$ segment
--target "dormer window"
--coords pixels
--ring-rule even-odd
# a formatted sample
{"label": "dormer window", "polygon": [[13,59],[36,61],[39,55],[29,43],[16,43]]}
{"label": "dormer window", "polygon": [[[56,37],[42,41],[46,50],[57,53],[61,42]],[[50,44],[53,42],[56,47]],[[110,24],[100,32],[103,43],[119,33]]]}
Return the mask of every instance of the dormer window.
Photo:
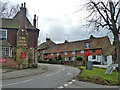
{"label": "dormer window", "polygon": [[88,49],[86,48],[90,48],[90,43],[88,42],[85,43],[85,48]]}
{"label": "dormer window", "polygon": [[7,38],[7,30],[4,29],[0,29],[0,40],[8,39]]}

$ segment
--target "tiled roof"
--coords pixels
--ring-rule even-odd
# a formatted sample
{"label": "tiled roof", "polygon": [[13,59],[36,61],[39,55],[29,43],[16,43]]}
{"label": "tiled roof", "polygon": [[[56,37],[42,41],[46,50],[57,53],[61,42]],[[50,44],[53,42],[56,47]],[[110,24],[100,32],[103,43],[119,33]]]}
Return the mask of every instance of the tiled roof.
{"label": "tiled roof", "polygon": [[110,46],[112,47],[107,48],[106,52],[103,54],[106,56],[111,55],[115,50],[115,46]]}
{"label": "tiled roof", "polygon": [[85,44],[86,42],[90,42],[90,49],[96,49],[101,48],[103,51],[104,54],[106,52],[106,48],[111,46],[110,42],[108,37],[106,36],[107,37],[96,38],[90,39],[79,41],[70,42],[66,43],[57,44],[53,45],[46,50],[46,53],[54,53],[58,52],[71,51],[75,51],[84,50],[85,48]]}
{"label": "tiled roof", "polygon": [[49,48],[52,46],[56,45],[55,44],[52,40],[49,40],[47,43],[47,41],[38,46],[38,50],[41,50]]}
{"label": "tiled roof", "polygon": [[39,50],[47,48],[47,43],[45,42],[43,43],[39,46],[38,45],[38,50],[41,49]]}
{"label": "tiled roof", "polygon": [[[17,19],[11,19],[3,18],[1,19],[2,21],[2,27],[0,28],[19,28],[20,26],[20,21]],[[35,27],[31,25],[31,24],[28,20],[27,18],[26,23],[26,29],[37,29]]]}
{"label": "tiled roof", "polygon": [[[17,29],[20,28],[21,16],[24,15],[23,17],[25,17],[24,20],[25,21],[26,29],[37,29],[38,30],[36,27],[35,27],[30,22],[26,16],[26,13],[25,12],[23,12],[23,9],[24,9],[24,11],[26,11],[26,8],[22,8],[22,9],[20,9],[20,11],[18,11],[18,13],[13,18],[10,19],[9,18],[1,18],[2,21],[2,27],[0,27],[0,28],[17,28]],[[24,13],[24,14],[23,14]]]}

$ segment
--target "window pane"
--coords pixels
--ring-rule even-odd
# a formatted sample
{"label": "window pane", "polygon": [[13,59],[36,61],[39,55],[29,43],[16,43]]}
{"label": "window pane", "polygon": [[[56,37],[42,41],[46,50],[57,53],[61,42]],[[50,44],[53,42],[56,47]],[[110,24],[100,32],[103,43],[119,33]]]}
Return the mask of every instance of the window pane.
{"label": "window pane", "polygon": [[92,50],[92,52],[96,52],[96,50]]}
{"label": "window pane", "polygon": [[81,54],[84,54],[84,51],[82,49]]}
{"label": "window pane", "polygon": [[9,48],[6,48],[6,56],[9,56]]}
{"label": "window pane", "polygon": [[7,39],[7,30],[0,30],[0,39]]}
{"label": "window pane", "polygon": [[72,60],[75,60],[75,57],[72,57]]}
{"label": "window pane", "polygon": [[67,55],[67,52],[65,52],[64,55]]}
{"label": "window pane", "polygon": [[51,56],[53,56],[53,53],[51,53]]}
{"label": "window pane", "polygon": [[96,58],[95,54],[93,57],[92,55],[92,59],[96,59]]}
{"label": "window pane", "polygon": [[5,57],[5,48],[2,48],[2,57]]}
{"label": "window pane", "polygon": [[73,51],[72,54],[75,54],[75,51]]}
{"label": "window pane", "polygon": [[56,54],[59,56],[59,53]]}
{"label": "window pane", "polygon": [[85,43],[85,48],[90,48],[90,43]]}

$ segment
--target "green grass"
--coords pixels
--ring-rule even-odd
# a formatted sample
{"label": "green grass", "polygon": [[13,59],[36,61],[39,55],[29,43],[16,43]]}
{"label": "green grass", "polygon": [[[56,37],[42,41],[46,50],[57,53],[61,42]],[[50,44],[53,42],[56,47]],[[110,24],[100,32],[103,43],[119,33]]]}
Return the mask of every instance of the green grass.
{"label": "green grass", "polygon": [[113,72],[109,75],[105,73],[106,71],[106,69],[104,69],[93,67],[93,70],[89,70],[84,67],[85,66],[80,66],[79,68],[83,69],[81,74],[79,76],[80,79],[85,80],[92,82],[103,84],[110,85],[117,85],[118,83],[118,72]]}

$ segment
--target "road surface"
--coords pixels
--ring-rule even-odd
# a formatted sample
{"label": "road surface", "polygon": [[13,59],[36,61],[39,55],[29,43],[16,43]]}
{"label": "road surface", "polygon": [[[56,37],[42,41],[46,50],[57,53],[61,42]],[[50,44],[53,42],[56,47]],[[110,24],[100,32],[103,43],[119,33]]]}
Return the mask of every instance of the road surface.
{"label": "road surface", "polygon": [[65,66],[61,65],[45,64],[43,65],[46,65],[48,67],[48,71],[44,73],[32,76],[19,78],[15,79],[5,80],[2,81],[2,87],[5,88],[58,88],[62,85],[63,85],[68,81],[72,79],[74,77],[79,74],[80,70],[76,68],[72,67]]}

